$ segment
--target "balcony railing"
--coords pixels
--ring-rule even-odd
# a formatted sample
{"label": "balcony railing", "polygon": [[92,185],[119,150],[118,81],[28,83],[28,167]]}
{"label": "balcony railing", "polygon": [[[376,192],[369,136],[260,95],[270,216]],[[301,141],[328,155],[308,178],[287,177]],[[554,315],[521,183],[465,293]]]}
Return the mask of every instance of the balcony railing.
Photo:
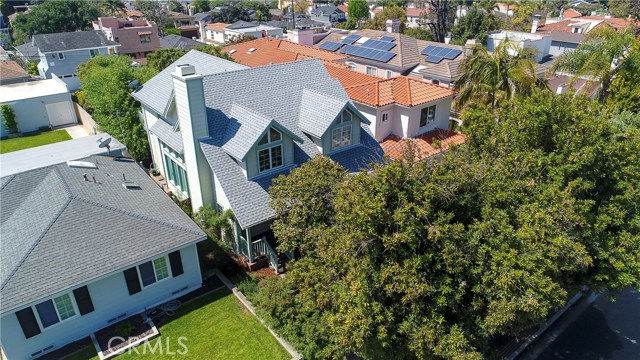
{"label": "balcony railing", "polygon": [[271,264],[275,270],[276,274],[278,274],[278,267],[279,265],[278,256],[276,252],[270,245],[266,239],[266,237],[262,237],[262,238],[251,243],[253,260],[265,256]]}

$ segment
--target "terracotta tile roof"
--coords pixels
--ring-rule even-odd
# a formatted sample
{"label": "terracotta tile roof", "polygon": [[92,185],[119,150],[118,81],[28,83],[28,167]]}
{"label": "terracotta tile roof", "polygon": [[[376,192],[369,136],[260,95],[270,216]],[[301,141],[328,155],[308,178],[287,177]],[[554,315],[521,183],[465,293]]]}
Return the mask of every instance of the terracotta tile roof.
{"label": "terracotta tile roof", "polygon": [[569,19],[571,18],[575,18],[582,17],[582,14],[572,9],[568,9],[563,12],[562,16]]}
{"label": "terracotta tile roof", "polygon": [[231,24],[223,23],[217,22],[219,23],[214,23],[206,25],[206,29],[214,30],[218,31],[222,31]]}
{"label": "terracotta tile roof", "polygon": [[424,8],[406,8],[405,10],[407,14],[407,16],[415,17],[419,17],[423,12],[426,13],[429,11],[428,9]]}
{"label": "terracotta tile roof", "polygon": [[[318,58],[328,61],[332,61],[346,58],[346,56],[338,53],[335,53],[309,46],[293,43],[285,40],[273,38],[263,38],[228,46],[222,50],[228,53],[235,50],[231,55],[238,63],[252,67],[261,66],[278,63],[289,62],[303,59]],[[250,53],[247,51],[252,48],[257,49]]]}
{"label": "terracotta tile roof", "polygon": [[4,61],[0,61],[0,78],[3,79],[19,78],[24,77],[29,77],[28,73],[18,64],[14,61],[10,60],[6,60]]}
{"label": "terracotta tile roof", "polygon": [[375,14],[380,14],[378,13],[382,12],[383,8],[379,7],[376,8],[370,11]]}
{"label": "terracotta tile roof", "polygon": [[571,20],[563,20],[555,23],[547,24],[540,25],[539,29],[540,31],[549,32],[572,32],[572,27],[569,25],[577,24],[581,23],[579,21]]}
{"label": "terracotta tile roof", "polygon": [[395,103],[405,106],[410,107],[426,103],[453,95],[454,93],[452,89],[447,88],[411,78],[401,76],[389,79],[378,79],[372,82],[358,84],[344,88],[352,100],[365,104],[377,107]]}
{"label": "terracotta tile roof", "polygon": [[[466,140],[466,135],[449,130],[437,129],[421,135],[415,138],[408,138],[404,139],[395,135],[391,135],[384,139],[380,144],[385,154],[394,160],[405,156],[412,150],[416,160],[421,160],[436,155],[445,151],[453,145],[458,145],[463,144]],[[440,140],[440,145],[435,148],[433,144],[435,139]]]}
{"label": "terracotta tile roof", "polygon": [[[607,18],[603,16],[584,16],[579,19],[591,20],[595,20],[597,21],[602,20],[606,24],[613,27],[617,30],[623,30],[629,26],[633,26],[634,22],[622,18],[618,18],[610,17],[612,18]],[[640,22],[636,22],[635,26],[640,26]]]}
{"label": "terracotta tile roof", "polygon": [[333,64],[324,64],[330,76],[339,80],[342,85],[345,89],[350,87],[363,84],[372,83],[382,80],[383,79],[376,76],[366,74],[351,70],[346,66],[337,66]]}
{"label": "terracotta tile roof", "polygon": [[142,17],[144,16],[142,12],[137,10],[126,9],[126,15],[132,17],[130,16],[137,17]]}
{"label": "terracotta tile roof", "polygon": [[338,5],[337,8],[341,10],[346,14],[348,14],[348,7],[345,5]]}

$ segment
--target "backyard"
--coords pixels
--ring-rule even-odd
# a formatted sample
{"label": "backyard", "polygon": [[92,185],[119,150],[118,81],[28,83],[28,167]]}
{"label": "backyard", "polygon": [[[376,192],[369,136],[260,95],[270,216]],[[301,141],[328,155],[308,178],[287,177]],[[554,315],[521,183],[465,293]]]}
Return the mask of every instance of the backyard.
{"label": "backyard", "polygon": [[0,154],[26,149],[48,144],[60,142],[73,139],[64,129],[60,130],[43,132],[35,135],[29,135],[13,138],[2,140],[0,140]]}
{"label": "backyard", "polygon": [[[269,332],[235,297],[228,289],[224,288],[210,293],[185,304],[177,310],[174,316],[166,320],[159,328],[160,336],[150,341],[148,346],[143,344],[131,351],[116,357],[117,360],[134,359],[169,359],[179,355],[195,359],[246,359],[250,358],[283,359],[291,359],[290,355],[276,340]],[[98,360],[94,347],[88,347],[76,353],[66,357],[65,360]],[[188,353],[178,353],[186,348]],[[155,353],[151,353],[150,349],[155,349]]]}

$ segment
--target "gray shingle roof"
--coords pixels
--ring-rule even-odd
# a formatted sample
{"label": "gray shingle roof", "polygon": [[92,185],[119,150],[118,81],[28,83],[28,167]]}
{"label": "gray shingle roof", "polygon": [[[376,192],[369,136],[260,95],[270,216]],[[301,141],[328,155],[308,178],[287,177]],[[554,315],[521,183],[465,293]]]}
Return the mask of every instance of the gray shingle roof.
{"label": "gray shingle roof", "polygon": [[121,44],[107,39],[103,32],[95,30],[97,31],[66,32],[62,33],[40,34],[34,35],[32,40],[34,46],[38,48],[41,52],[50,52],[70,50],[112,46],[118,46]]}
{"label": "gray shingle roof", "polygon": [[[205,235],[146,174],[135,162],[115,160],[106,156],[92,156],[82,160],[97,163],[98,169],[70,168],[64,163],[21,173],[2,178],[0,192],[0,219],[2,227],[2,245],[0,253],[0,311],[7,311],[124,268],[139,261],[203,239]],[[122,186],[124,173],[127,180],[140,184],[141,190],[127,190]],[[97,183],[83,180],[84,172],[90,179],[95,176]]]}
{"label": "gray shingle roof", "polygon": [[243,69],[247,68],[246,66],[225,60],[193,50],[192,50],[151,79],[133,93],[133,97],[158,113],[163,114],[168,105],[171,100],[173,91],[173,84],[171,74],[175,69],[175,64],[190,64],[194,66],[197,73],[204,75]]}
{"label": "gray shingle roof", "polygon": [[336,109],[339,111],[347,104],[344,100],[336,97],[305,88],[302,92],[299,115],[300,113],[299,124],[300,129],[306,133],[319,138],[323,135],[335,119]]}
{"label": "gray shingle roof", "polygon": [[171,34],[160,38],[160,44],[161,48],[179,49],[184,50],[189,50],[196,46],[205,45],[205,44],[187,37],[180,36],[180,35]]}
{"label": "gray shingle roof", "polygon": [[[330,76],[319,59],[287,63],[204,76],[203,83],[211,138],[201,141],[201,147],[212,169],[219,181],[241,227],[246,228],[270,219],[274,216],[273,210],[269,207],[267,190],[275,176],[285,173],[290,169],[283,169],[281,172],[248,180],[237,163],[224,150],[230,140],[228,133],[229,127],[236,126],[231,113],[239,105],[257,112],[266,119],[274,119],[302,141],[294,144],[294,163],[301,164],[320,153],[309,136],[304,133],[299,124],[302,117],[307,125],[317,130],[322,134],[330,124],[324,121],[328,118],[334,119],[350,100],[340,83]],[[361,134],[361,143],[329,156],[351,171],[367,168],[371,163],[381,161],[383,153],[379,145],[372,137],[367,126],[363,124]],[[318,99],[332,99],[322,103],[320,108],[310,106],[308,98],[303,107],[302,97],[305,92],[310,96],[319,96]],[[310,124],[313,114],[323,121],[318,126]],[[302,111],[312,111],[312,116],[301,116]],[[286,91],[274,91],[274,89],[286,89]]]}
{"label": "gray shingle roof", "polygon": [[173,126],[164,121],[160,119],[148,130],[154,134],[166,144],[176,151],[182,153],[184,149],[181,134],[178,132],[173,130]]}

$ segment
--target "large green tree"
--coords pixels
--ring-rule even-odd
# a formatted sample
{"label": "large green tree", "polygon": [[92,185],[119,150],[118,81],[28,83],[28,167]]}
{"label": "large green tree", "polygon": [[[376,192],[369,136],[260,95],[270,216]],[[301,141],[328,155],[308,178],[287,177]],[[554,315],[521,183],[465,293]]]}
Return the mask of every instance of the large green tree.
{"label": "large green tree", "polygon": [[250,296],[261,316],[309,359],[342,358],[349,354],[372,359],[478,359],[491,356],[492,340],[498,336],[514,336],[546,320],[549,313],[563,304],[579,285],[586,284],[597,290],[640,287],[640,137],[637,127],[616,128],[598,103],[537,90],[528,98],[515,98],[496,113],[489,111],[471,113],[468,143],[445,154],[439,162],[396,161],[353,176],[326,158],[316,158],[275,182],[270,191],[278,217],[272,228],[282,242],[279,249],[292,251],[300,255],[288,265],[288,277],[263,281],[258,292]]}
{"label": "large green tree", "polygon": [[425,7],[428,9],[421,18],[419,22],[430,29],[433,34],[436,41],[440,42],[444,42],[446,36],[450,31],[455,21],[456,15],[457,2],[446,0],[421,0],[416,2],[419,8]]}
{"label": "large green tree", "polygon": [[69,32],[81,30],[87,30],[92,28],[92,21],[96,19],[100,14],[96,3],[79,0],[69,0],[65,1],[51,1],[42,3],[34,7],[28,14],[22,13],[18,14],[15,20],[12,24],[13,32],[13,36],[17,43],[22,43],[26,41],[35,34],[41,34],[63,32]]}
{"label": "large green tree", "polygon": [[468,39],[478,39],[484,43],[490,31],[497,30],[500,26],[500,24],[493,12],[486,13],[479,5],[473,4],[464,16],[460,17],[457,24],[452,29],[452,38],[451,43],[459,45],[464,45]]}
{"label": "large green tree", "polygon": [[369,18],[369,11],[368,2],[365,0],[350,0],[348,7],[348,14],[349,18],[352,18],[358,20],[364,20]]}
{"label": "large green tree", "polygon": [[611,83],[605,103],[608,108],[612,110],[625,111],[631,111],[640,114],[640,40],[636,39],[633,45]]}
{"label": "large green tree", "polygon": [[609,94],[611,84],[615,77],[622,71],[627,69],[633,70],[640,68],[640,51],[629,51],[639,40],[634,37],[633,30],[629,28],[620,32],[606,26],[597,28],[588,33],[584,41],[572,52],[561,55],[552,66],[552,70],[573,74],[577,77],[587,78],[592,86],[598,86],[600,90],[601,100],[605,100]]}
{"label": "large green tree", "polygon": [[[157,72],[161,71],[177,60],[188,52],[187,50],[179,49],[160,49],[147,56],[147,66],[151,67]],[[193,50],[197,50],[226,60],[234,62],[233,57],[227,53],[222,51],[222,48],[214,45],[200,45],[193,48]]]}
{"label": "large green tree", "polygon": [[147,136],[142,122],[138,114],[140,106],[130,95],[134,89],[135,80],[140,85],[157,73],[150,67],[144,66],[140,67],[132,66],[131,58],[127,56],[99,56],[89,60],[87,63],[79,65],[78,74],[85,97],[84,105],[91,114],[101,131],[105,131],[127,146],[130,155],[137,160],[144,160],[148,158],[149,150]]}
{"label": "large green tree", "polygon": [[480,45],[476,46],[470,56],[466,57],[462,64],[463,74],[457,82],[459,92],[456,102],[458,107],[463,107],[468,104],[475,104],[488,105],[493,108],[497,107],[501,102],[511,99],[518,95],[530,94],[534,88],[544,86],[535,74],[534,59],[535,53],[529,48],[522,49],[510,41],[504,41],[494,48],[493,53],[489,53],[485,47]]}
{"label": "large green tree", "polygon": [[386,30],[386,21],[390,19],[392,20],[396,19],[400,20],[400,32],[404,32],[406,25],[406,11],[399,7],[392,4],[391,6],[385,8],[372,19],[367,20],[364,25],[364,28],[368,29],[381,30]]}

